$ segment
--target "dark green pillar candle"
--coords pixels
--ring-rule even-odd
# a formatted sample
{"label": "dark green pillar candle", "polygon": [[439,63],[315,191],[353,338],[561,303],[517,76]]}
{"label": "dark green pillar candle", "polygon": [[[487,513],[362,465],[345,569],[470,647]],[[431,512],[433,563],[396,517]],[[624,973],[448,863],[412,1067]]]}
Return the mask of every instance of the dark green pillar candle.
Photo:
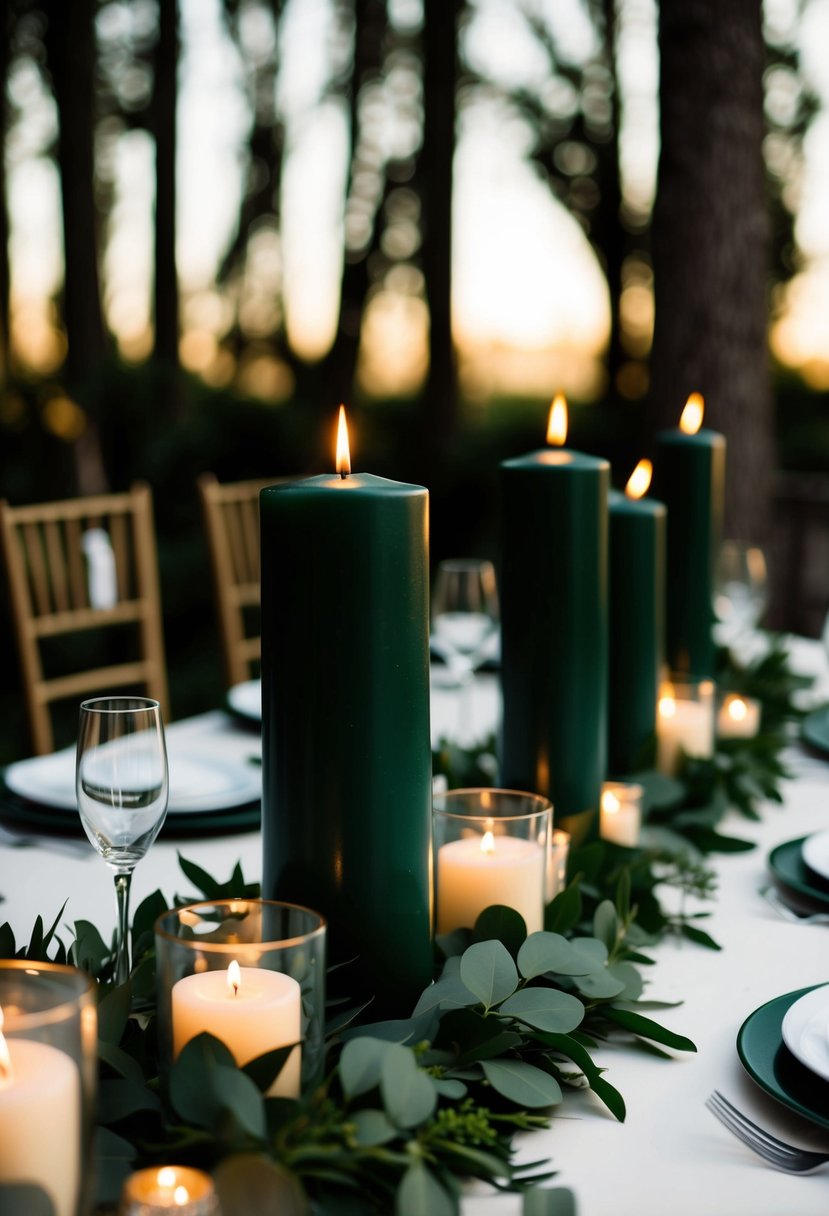
{"label": "dark green pillar candle", "polygon": [[582,837],[596,814],[606,767],[607,662],[607,502],[610,466],[603,460],[562,449],[548,449],[502,463],[502,539],[501,584],[503,723],[501,777],[506,786],[540,793],[552,799],[556,823]]}
{"label": "dark green pillar candle", "polygon": [[608,751],[609,772],[621,777],[653,765],[658,691],[664,657],[666,507],[662,503],[613,491],[609,495],[609,670]]}
{"label": "dark green pillar candle", "polygon": [[667,506],[666,610],[666,642],[668,663],[672,671],[686,673],[698,679],[714,676],[716,651],[713,635],[714,568],[721,541],[724,502],[726,444],[722,434],[703,428],[690,435],[679,428],[662,432],[656,438],[653,493]]}
{"label": "dark green pillar candle", "polygon": [[359,954],[355,996],[374,991],[376,1012],[407,1014],[431,976],[431,775],[428,626],[428,494],[424,488],[361,474],[323,476],[268,487],[261,494],[263,762],[263,896],[302,903],[329,918],[330,955],[335,964]]}

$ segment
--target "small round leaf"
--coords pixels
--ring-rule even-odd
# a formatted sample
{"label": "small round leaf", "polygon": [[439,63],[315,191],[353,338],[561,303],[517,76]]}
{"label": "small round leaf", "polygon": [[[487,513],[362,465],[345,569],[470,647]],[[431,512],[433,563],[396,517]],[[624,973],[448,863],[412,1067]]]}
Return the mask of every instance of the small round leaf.
{"label": "small round leaf", "polygon": [[464,985],[488,1008],[498,1003],[514,992],[518,984],[519,978],[514,961],[505,946],[500,941],[489,941],[474,944],[465,951],[460,962],[460,977]]}
{"label": "small round leaf", "polygon": [[520,1107],[529,1109],[546,1107],[555,1105],[562,1100],[562,1093],[558,1082],[546,1072],[522,1061],[492,1061],[481,1061],[481,1066],[488,1081],[497,1092]]}
{"label": "small round leaf", "polygon": [[512,1017],[530,1026],[547,1032],[567,1034],[581,1023],[585,1011],[582,1002],[572,995],[552,988],[536,987],[527,987],[515,993],[499,1006],[498,1013]]}

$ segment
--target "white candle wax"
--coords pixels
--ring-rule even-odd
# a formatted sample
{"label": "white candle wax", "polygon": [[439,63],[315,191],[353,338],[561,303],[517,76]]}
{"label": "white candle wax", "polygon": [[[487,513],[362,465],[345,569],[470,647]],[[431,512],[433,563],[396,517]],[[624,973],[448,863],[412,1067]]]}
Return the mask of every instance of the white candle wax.
{"label": "white candle wax", "polygon": [[660,699],[657,716],[657,769],[667,775],[674,775],[678,770],[681,753],[698,758],[709,758],[713,752],[713,714],[710,702],[668,698]]}
{"label": "white candle wax", "polygon": [[717,723],[717,733],[720,738],[751,738],[757,735],[760,729],[761,707],[759,702],[751,698],[734,695],[726,697],[719,711]]}
{"label": "white candle wax", "polygon": [[629,795],[624,785],[604,789],[601,797],[600,808],[600,835],[603,840],[627,847],[637,847],[639,843],[641,824],[641,787],[629,787],[630,790],[638,789],[640,793]]}
{"label": "white candle wax", "polygon": [[473,927],[477,918],[486,907],[496,904],[509,906],[521,914],[525,921],[528,934],[543,928],[545,860],[543,849],[536,842],[509,836],[493,836],[488,832],[485,837],[474,836],[452,841],[439,847],[437,858],[437,932],[443,935],[459,927]]}
{"label": "white candle wax", "polygon": [[26,1039],[7,1038],[8,1061],[5,1069],[0,1070],[0,1183],[32,1184],[42,1188],[49,1196],[56,1216],[75,1216],[80,1184],[81,1118],[80,1074],[76,1063],[64,1052],[48,1044]]}
{"label": "white candle wax", "polygon": [[[187,1042],[201,1033],[210,1033],[226,1045],[240,1067],[264,1053],[298,1042],[301,1036],[301,989],[295,979],[282,973],[261,968],[246,967],[239,970],[239,981],[236,987],[228,982],[228,971],[222,969],[186,976],[174,984],[172,992],[173,1053],[176,1058]],[[268,1092],[270,1096],[297,1097],[300,1092],[300,1047],[296,1047]]]}

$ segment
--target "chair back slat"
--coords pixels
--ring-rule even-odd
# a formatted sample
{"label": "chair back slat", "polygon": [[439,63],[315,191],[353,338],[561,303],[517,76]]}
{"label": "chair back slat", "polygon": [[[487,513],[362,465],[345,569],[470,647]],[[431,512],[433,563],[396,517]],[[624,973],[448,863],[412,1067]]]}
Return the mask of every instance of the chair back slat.
{"label": "chair back slat", "polygon": [[213,582],[226,682],[228,687],[251,678],[260,654],[260,637],[251,633],[251,621],[246,618],[245,609],[255,609],[260,603],[259,496],[263,488],[286,478],[257,479],[221,484],[212,473],[205,473],[199,479],[198,484],[213,574]]}
{"label": "chair back slat", "polygon": [[[166,718],[168,697],[151,495],[148,487],[137,483],[128,494],[108,495],[14,508],[0,501],[0,525],[31,734],[36,753],[53,751],[54,742],[50,710],[53,702],[82,693],[142,684],[147,694],[160,702]],[[41,644],[52,638],[130,624],[137,626],[139,658],[45,678]]]}

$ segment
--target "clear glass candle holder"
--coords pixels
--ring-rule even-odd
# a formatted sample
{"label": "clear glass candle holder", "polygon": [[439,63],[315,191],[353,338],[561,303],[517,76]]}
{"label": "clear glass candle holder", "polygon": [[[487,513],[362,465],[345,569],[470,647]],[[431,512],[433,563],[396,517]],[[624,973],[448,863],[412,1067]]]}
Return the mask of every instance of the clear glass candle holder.
{"label": "clear glass candle holder", "polygon": [[492,905],[507,905],[522,914],[529,934],[543,928],[544,908],[549,896],[549,856],[552,832],[552,804],[543,796],[508,790],[479,788],[449,791],[434,797],[433,829],[435,856],[436,931],[440,935],[461,927],[471,928],[483,910]]}
{"label": "clear glass candle holder", "polygon": [[94,980],[74,967],[17,960],[1,960],[0,971],[0,1210],[11,1212],[47,1210],[55,1216],[83,1216],[90,1211],[90,1152],[97,1070],[97,1015]]}
{"label": "clear glass candle holder", "polygon": [[177,1165],[144,1168],[130,1175],[124,1183],[119,1208],[119,1216],[168,1216],[172,1212],[178,1216],[220,1216],[220,1210],[213,1182],[209,1175],[200,1170]]}
{"label": "clear glass candle holder", "polygon": [[604,840],[622,846],[632,848],[638,847],[641,834],[643,787],[637,783],[607,782],[603,784],[600,805],[600,837]]}
{"label": "clear glass candle holder", "polygon": [[551,833],[551,841],[548,853],[548,865],[546,898],[548,902],[566,888],[567,882],[567,868],[571,838],[568,832],[555,828]]}
{"label": "clear glass candle holder", "polygon": [[296,1098],[321,1081],[324,1059],[326,921],[318,913],[297,905],[256,899],[227,899],[193,904],[163,913],[155,925],[159,1046],[164,1084],[170,1067],[187,1043],[201,1033],[210,1033],[226,1045],[239,1066],[276,1049],[297,1044],[268,1091],[269,1096]]}
{"label": "clear glass candle holder", "polygon": [[673,676],[661,685],[657,707],[657,768],[666,775],[673,776],[679,772],[685,757],[707,759],[713,755],[715,732],[715,684],[709,679],[696,681],[683,676]]}

